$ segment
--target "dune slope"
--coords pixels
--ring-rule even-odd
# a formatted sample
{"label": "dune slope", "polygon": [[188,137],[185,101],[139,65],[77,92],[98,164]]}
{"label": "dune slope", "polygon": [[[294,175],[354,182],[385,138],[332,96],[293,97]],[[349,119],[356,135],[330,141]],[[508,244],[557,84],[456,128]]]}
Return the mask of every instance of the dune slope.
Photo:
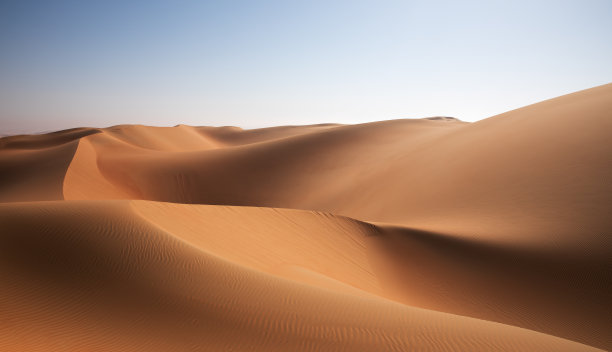
{"label": "dune slope", "polygon": [[[334,350],[434,350],[579,351],[596,350],[584,345],[531,331],[469,318],[413,308],[375,297],[352,292],[341,285],[299,279],[287,280],[253,268],[259,266],[273,268],[280,263],[308,271],[308,263],[326,266],[315,256],[325,252],[314,250],[312,259],[295,257],[282,250],[261,255],[274,240],[268,236],[285,237],[287,248],[311,242],[315,248],[324,237],[310,234],[319,228],[327,232],[328,242],[349,243],[367,235],[375,228],[330,215],[297,211],[162,204],[96,201],[92,202],[43,202],[0,205],[0,219],[6,228],[1,237],[0,273],[3,283],[0,302],[2,316],[0,346],[7,350],[161,350]],[[166,214],[164,227],[175,221],[184,226],[173,215],[184,216],[183,210],[191,212],[208,225],[204,232],[206,240],[181,231],[169,232],[147,218],[152,215]],[[258,218],[259,228],[243,227],[241,234],[254,257],[247,258],[225,248],[226,226],[233,230],[240,227],[231,223]],[[362,285],[369,285],[362,258],[352,258],[354,264],[331,257],[328,262],[344,262],[345,267],[332,266],[318,270],[338,271],[342,278],[354,276]],[[354,249],[346,248],[350,255],[360,251],[356,242]]]}
{"label": "dune slope", "polygon": [[81,128],[39,135],[0,138],[0,234],[3,239],[2,275],[9,283],[0,294],[4,316],[0,345],[28,350],[49,350],[66,343],[78,349],[227,349],[356,349],[491,350],[572,350],[593,347],[612,350],[612,220],[609,215],[612,205],[612,83],[538,103],[471,124],[450,118],[385,121],[355,125],[286,126],[249,130],[232,127],[158,127],[123,125],[106,128]]}
{"label": "dune slope", "polygon": [[[510,236],[514,239],[532,241],[542,237],[562,241],[581,233],[596,237],[612,227],[606,208],[612,201],[610,154],[612,149],[607,139],[612,126],[612,85],[606,85],[533,105],[472,124],[443,120],[399,120],[348,126],[297,127],[290,130],[302,130],[280,138],[278,130],[236,131],[181,127],[158,131],[142,139],[158,143],[133,143],[118,134],[143,136],[143,126],[115,127],[85,138],[91,145],[96,162],[90,168],[123,192],[124,196],[111,193],[105,197],[98,195],[86,180],[64,183],[64,193],[82,194],[77,199],[134,198],[185,203],[243,205],[321,210],[351,216],[359,219],[414,226],[442,232],[460,232],[466,236]],[[206,141],[199,144],[199,149],[182,141],[194,137],[196,133]],[[78,152],[73,164],[80,164]],[[249,142],[258,133],[260,138]]]}

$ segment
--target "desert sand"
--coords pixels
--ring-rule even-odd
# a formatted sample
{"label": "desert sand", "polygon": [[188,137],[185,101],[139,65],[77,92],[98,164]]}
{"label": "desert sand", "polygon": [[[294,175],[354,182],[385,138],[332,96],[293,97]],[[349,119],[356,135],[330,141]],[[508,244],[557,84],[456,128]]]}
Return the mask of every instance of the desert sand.
{"label": "desert sand", "polygon": [[612,83],[534,104],[474,123],[448,118],[395,120],[353,125],[286,126],[249,130],[232,127],[155,127],[128,124],[104,128],[78,128],[46,134],[9,136],[0,139],[0,350],[13,351],[298,351],[612,351]]}

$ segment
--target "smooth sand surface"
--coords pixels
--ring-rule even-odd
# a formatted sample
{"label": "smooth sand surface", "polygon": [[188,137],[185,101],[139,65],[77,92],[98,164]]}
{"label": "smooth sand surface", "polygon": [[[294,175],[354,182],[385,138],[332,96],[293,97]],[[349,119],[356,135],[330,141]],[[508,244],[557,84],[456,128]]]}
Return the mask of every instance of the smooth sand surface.
{"label": "smooth sand surface", "polygon": [[560,351],[612,349],[612,102],[612,85],[605,85],[535,104],[474,123],[445,118],[386,121],[356,125],[287,126],[250,130],[233,127],[152,127],[136,125],[74,129],[46,134],[0,137],[0,349],[35,351],[64,350],[180,350],[337,350]]}

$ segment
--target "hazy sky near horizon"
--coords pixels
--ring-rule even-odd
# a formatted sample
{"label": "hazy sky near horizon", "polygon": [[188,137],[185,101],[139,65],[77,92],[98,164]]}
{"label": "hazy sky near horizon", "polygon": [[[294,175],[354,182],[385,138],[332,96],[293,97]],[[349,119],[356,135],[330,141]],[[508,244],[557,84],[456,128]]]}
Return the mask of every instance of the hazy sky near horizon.
{"label": "hazy sky near horizon", "polygon": [[541,100],[611,82],[612,78],[612,0],[538,1],[332,1],[54,1],[0,0],[0,132],[35,132],[81,126],[99,127],[127,123],[167,126],[179,124],[202,125],[233,125],[249,128],[264,126],[329,122],[348,123],[444,115],[474,121]]}

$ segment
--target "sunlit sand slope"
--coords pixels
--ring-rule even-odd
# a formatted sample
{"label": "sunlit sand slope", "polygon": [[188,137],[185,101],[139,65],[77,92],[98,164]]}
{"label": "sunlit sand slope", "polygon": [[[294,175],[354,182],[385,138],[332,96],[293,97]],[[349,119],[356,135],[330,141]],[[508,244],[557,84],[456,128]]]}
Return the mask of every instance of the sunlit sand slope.
{"label": "sunlit sand slope", "polygon": [[0,235],[3,239],[0,270],[4,278],[0,299],[1,339],[9,349],[41,349],[67,343],[77,349],[202,349],[321,349],[454,349],[557,350],[594,347],[612,350],[612,181],[612,88],[610,84],[552,99],[470,124],[450,118],[386,121],[355,125],[286,126],[249,130],[232,127],[157,127],[122,125],[105,128],[80,128],[46,134],[0,137]]}
{"label": "sunlit sand slope", "polygon": [[[359,291],[377,289],[372,270],[364,254],[364,238],[379,235],[375,228],[352,220],[319,213],[296,211],[165,204],[120,201],[16,203],[0,205],[0,218],[3,228],[0,238],[0,274],[3,284],[0,290],[0,349],[33,351],[70,350],[182,351],[187,350],[347,350],[388,350],[579,351],[596,350],[587,346],[544,334],[500,324],[405,306]],[[202,236],[195,236],[189,225],[202,224]],[[239,224],[243,219],[267,226],[246,227]],[[279,246],[287,250],[267,250],[270,245],[284,238]],[[287,254],[302,247],[303,258]],[[343,248],[348,258],[342,258]]]}
{"label": "sunlit sand slope", "polygon": [[[371,221],[377,221],[420,227],[435,231],[460,232],[466,236],[509,236],[512,240],[561,242],[578,237],[591,239],[609,231],[612,225],[608,212],[612,199],[612,173],[610,133],[612,129],[612,85],[606,85],[543,102],[471,124],[448,120],[398,120],[347,126],[330,125],[244,131],[226,128],[151,128],[140,126],[120,126],[83,138],[72,163],[64,183],[64,195],[71,199],[110,198],[134,198],[185,203],[244,205],[322,210]],[[88,175],[96,173],[119,191],[101,195],[96,187],[90,187],[90,177],[72,177],[84,172]]]}

